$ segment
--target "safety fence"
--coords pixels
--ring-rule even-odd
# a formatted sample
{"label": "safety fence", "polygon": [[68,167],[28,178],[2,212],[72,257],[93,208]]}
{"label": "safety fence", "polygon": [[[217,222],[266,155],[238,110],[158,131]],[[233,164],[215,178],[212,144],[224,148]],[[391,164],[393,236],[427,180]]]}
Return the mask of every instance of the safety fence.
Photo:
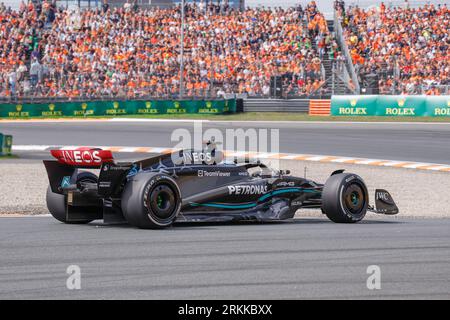
{"label": "safety fence", "polygon": [[235,98],[228,100],[188,100],[174,101],[170,100],[136,101],[103,101],[69,102],[39,103],[15,104],[0,104],[0,118],[6,118],[48,117],[62,117],[66,116],[73,117],[106,116],[133,115],[190,114],[216,114],[235,113],[237,110],[237,103]]}
{"label": "safety fence", "polygon": [[375,95],[356,96],[357,95],[350,95],[346,96],[333,96],[331,100],[331,115],[336,116],[393,116],[426,117],[450,117],[450,96],[407,96],[399,95],[395,96]]}

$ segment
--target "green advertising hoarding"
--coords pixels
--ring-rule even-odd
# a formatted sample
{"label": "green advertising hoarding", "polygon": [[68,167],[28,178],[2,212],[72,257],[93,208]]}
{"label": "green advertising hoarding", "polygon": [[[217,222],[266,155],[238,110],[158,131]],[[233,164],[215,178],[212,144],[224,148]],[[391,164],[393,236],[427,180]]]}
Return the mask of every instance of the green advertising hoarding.
{"label": "green advertising hoarding", "polygon": [[450,96],[431,96],[427,98],[426,102],[426,106],[429,116],[446,117],[450,117]]}
{"label": "green advertising hoarding", "polygon": [[378,96],[377,101],[377,115],[382,116],[407,116],[411,117],[420,116],[428,116],[426,108],[425,97],[415,96]]}
{"label": "green advertising hoarding", "polygon": [[377,115],[377,96],[373,95],[361,96],[353,96],[349,95],[347,96],[333,96],[331,102],[331,115],[359,116],[373,116]]}
{"label": "green advertising hoarding", "polygon": [[450,96],[403,96],[399,95],[391,96],[374,95],[360,96],[348,96],[333,96],[331,102],[331,115],[338,116],[400,116],[419,117],[423,116],[436,117],[450,117]]}
{"label": "green advertising hoarding", "polygon": [[66,116],[73,117],[104,116],[133,115],[184,114],[213,114],[236,113],[236,100],[231,100],[194,100],[172,101],[163,100],[141,101],[129,100],[131,101],[100,101],[78,102],[63,102],[31,104],[0,104],[0,117],[5,118],[49,117],[62,117]]}

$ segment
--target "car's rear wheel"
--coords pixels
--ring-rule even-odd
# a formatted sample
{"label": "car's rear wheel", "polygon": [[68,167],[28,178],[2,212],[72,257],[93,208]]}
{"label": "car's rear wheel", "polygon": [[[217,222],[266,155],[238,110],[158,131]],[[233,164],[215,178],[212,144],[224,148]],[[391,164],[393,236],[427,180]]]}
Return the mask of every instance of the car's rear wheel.
{"label": "car's rear wheel", "polygon": [[175,220],[180,210],[181,204],[181,198],[179,189],[175,181],[168,175],[156,173],[142,173],[135,176],[126,184],[122,197],[122,208],[123,214],[128,223],[139,228],[148,229],[162,228],[170,226]]}
{"label": "car's rear wheel", "polygon": [[341,173],[330,177],[325,184],[322,194],[322,210],[331,221],[338,223],[353,223],[361,221],[366,215],[368,204],[368,193],[367,188],[362,178],[355,174],[347,173]]}
{"label": "car's rear wheel", "polygon": [[[47,207],[52,216],[59,221],[64,223],[71,224],[84,224],[88,223],[94,220],[86,219],[74,221],[68,221],[66,213],[67,201],[67,195],[52,192],[50,185],[47,189],[46,199]],[[98,177],[94,174],[90,172],[80,172],[77,176],[76,183],[79,187],[83,182],[98,183]]]}

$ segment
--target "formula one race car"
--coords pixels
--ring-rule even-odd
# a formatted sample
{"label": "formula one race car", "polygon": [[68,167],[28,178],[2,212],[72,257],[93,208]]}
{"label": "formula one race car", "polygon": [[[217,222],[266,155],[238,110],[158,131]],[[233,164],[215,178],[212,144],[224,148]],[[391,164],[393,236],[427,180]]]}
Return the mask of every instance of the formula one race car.
{"label": "formula one race car", "polygon": [[[50,185],[47,191],[47,205],[50,212],[57,220],[67,223],[87,223],[97,219],[103,219],[106,223],[125,222],[140,228],[162,228],[170,226],[176,221],[204,221],[208,222],[227,221],[273,221],[293,218],[299,208],[319,208],[331,220],[338,223],[354,223],[362,220],[368,211],[389,215],[398,214],[398,209],[389,193],[384,190],[375,190],[375,207],[370,206],[367,186],[357,174],[345,173],[341,170],[333,172],[324,185],[304,178],[290,176],[289,170],[274,170],[259,162],[235,161],[228,163],[223,161],[223,154],[208,142],[202,151],[182,150],[131,163],[115,162],[110,151],[93,148],[81,148],[70,150],[51,150],[52,155],[58,160],[44,162],[48,174]],[[99,176],[89,171],[78,171],[81,169],[99,169]]]}

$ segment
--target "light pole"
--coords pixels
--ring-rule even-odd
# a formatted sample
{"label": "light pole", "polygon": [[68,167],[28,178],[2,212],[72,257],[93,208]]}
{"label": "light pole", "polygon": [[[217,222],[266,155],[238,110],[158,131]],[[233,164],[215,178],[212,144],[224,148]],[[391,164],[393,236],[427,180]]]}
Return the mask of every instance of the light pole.
{"label": "light pole", "polygon": [[181,46],[180,53],[180,88],[179,93],[180,99],[182,99],[184,94],[184,34],[185,14],[185,0],[182,0],[181,7],[182,5],[181,12],[181,31],[180,42],[181,40],[180,48]]}
{"label": "light pole", "polygon": [[211,57],[210,76],[210,92],[211,98],[213,98],[214,90],[214,75],[215,75],[214,71],[215,71],[214,65],[215,49],[215,41],[213,41],[211,45]]}

